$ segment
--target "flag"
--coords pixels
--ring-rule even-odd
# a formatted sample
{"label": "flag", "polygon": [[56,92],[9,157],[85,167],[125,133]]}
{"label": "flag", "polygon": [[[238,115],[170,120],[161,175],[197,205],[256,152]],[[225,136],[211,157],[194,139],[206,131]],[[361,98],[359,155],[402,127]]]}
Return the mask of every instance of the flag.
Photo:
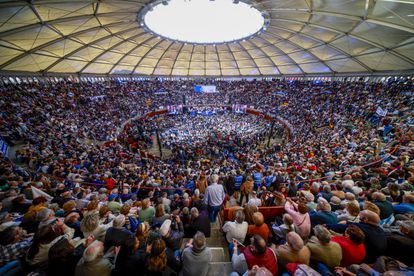
{"label": "flag", "polygon": [[33,195],[33,199],[34,199],[41,196],[44,197],[49,201],[53,199],[53,197],[39,189],[34,187],[35,186],[31,186],[31,188]]}

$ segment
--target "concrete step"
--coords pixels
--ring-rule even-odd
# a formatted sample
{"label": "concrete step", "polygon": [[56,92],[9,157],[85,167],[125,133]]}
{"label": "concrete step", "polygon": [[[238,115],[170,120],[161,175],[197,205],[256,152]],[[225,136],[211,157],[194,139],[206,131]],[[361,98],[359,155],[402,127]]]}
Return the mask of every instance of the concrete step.
{"label": "concrete step", "polygon": [[221,230],[219,229],[211,229],[210,237],[219,238],[219,237],[223,237],[223,233],[219,231]]}
{"label": "concrete step", "polygon": [[233,271],[231,262],[211,262],[209,265],[209,270],[207,275],[210,276],[228,276]]}
{"label": "concrete step", "polygon": [[209,237],[206,242],[208,247],[222,247],[227,248],[227,243],[224,238],[225,237]]}
{"label": "concrete step", "polygon": [[229,260],[225,260],[224,249],[220,247],[210,247],[210,249],[212,253],[212,261],[210,262],[224,262]]}

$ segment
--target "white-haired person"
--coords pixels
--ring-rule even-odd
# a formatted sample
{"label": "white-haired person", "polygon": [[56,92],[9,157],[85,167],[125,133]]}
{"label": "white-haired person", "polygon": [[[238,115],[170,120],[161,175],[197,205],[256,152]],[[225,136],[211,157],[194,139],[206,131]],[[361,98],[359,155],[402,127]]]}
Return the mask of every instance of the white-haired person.
{"label": "white-haired person", "polygon": [[213,174],[210,178],[211,184],[206,188],[205,193],[204,201],[208,208],[209,215],[210,221],[214,223],[216,221],[218,214],[221,209],[221,207],[225,198],[225,194],[224,189],[222,185],[218,184],[219,177],[217,174]]}
{"label": "white-haired person", "polygon": [[313,211],[309,213],[312,227],[319,224],[333,224],[337,223],[337,215],[331,211],[331,207],[327,200],[323,198],[318,198],[318,203],[316,211]]}
{"label": "white-haired person", "polygon": [[342,258],[342,250],[339,244],[331,241],[331,234],[328,229],[321,225],[316,225],[313,229],[315,235],[308,241],[307,246],[311,253],[311,260],[318,263],[322,263],[332,269],[340,265]]}
{"label": "white-haired person", "polygon": [[93,275],[106,276],[110,276],[111,274],[113,264],[114,252],[112,251],[108,252],[104,256],[104,245],[102,242],[95,240],[85,249],[83,256],[79,261],[76,267],[75,272],[75,276],[88,276]]}
{"label": "white-haired person", "polygon": [[293,263],[304,264],[309,265],[310,257],[311,254],[309,248],[306,246],[304,246],[304,243],[301,237],[295,232],[290,232],[286,234],[286,243],[277,247],[275,252],[277,256],[279,263],[284,266],[289,263]]}
{"label": "white-haired person", "polygon": [[124,244],[126,240],[130,239],[133,237],[133,233],[128,230],[124,227],[126,219],[124,215],[120,214],[113,220],[113,226],[107,229],[105,237],[105,248],[108,248],[112,246],[120,246]]}

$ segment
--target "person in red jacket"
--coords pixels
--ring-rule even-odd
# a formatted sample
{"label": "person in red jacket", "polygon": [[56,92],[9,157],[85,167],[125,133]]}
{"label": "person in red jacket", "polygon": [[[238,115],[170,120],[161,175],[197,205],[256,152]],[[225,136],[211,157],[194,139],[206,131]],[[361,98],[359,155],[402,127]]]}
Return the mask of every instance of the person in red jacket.
{"label": "person in red jacket", "polygon": [[345,236],[336,236],[332,238],[332,242],[336,242],[341,246],[342,252],[342,258],[340,266],[342,267],[346,267],[352,264],[360,264],[365,259],[366,253],[365,246],[363,242],[365,238],[365,234],[358,226],[354,225],[349,225],[345,232]]}
{"label": "person in red jacket", "polygon": [[277,275],[278,269],[278,265],[276,255],[273,250],[266,245],[266,241],[260,235],[256,234],[251,238],[251,245],[245,247],[240,249],[242,253],[238,255],[238,241],[233,240],[233,246],[234,244],[232,259],[233,270],[237,272],[242,275],[249,269],[251,269],[256,265],[260,267],[266,267],[273,275]]}

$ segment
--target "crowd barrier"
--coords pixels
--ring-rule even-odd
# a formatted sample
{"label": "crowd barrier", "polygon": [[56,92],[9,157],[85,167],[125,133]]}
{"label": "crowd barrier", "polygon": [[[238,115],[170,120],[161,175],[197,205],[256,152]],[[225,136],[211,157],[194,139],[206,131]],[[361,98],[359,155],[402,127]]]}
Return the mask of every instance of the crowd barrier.
{"label": "crowd barrier", "polygon": [[[274,222],[276,217],[278,217],[282,216],[285,212],[284,207],[282,206],[272,206],[268,207],[258,207],[258,211],[262,213],[264,217],[265,222],[268,223]],[[222,224],[227,221],[232,221],[235,219],[234,214],[235,211],[242,209],[242,207],[238,208],[222,208],[220,215],[221,219],[220,219]]]}

